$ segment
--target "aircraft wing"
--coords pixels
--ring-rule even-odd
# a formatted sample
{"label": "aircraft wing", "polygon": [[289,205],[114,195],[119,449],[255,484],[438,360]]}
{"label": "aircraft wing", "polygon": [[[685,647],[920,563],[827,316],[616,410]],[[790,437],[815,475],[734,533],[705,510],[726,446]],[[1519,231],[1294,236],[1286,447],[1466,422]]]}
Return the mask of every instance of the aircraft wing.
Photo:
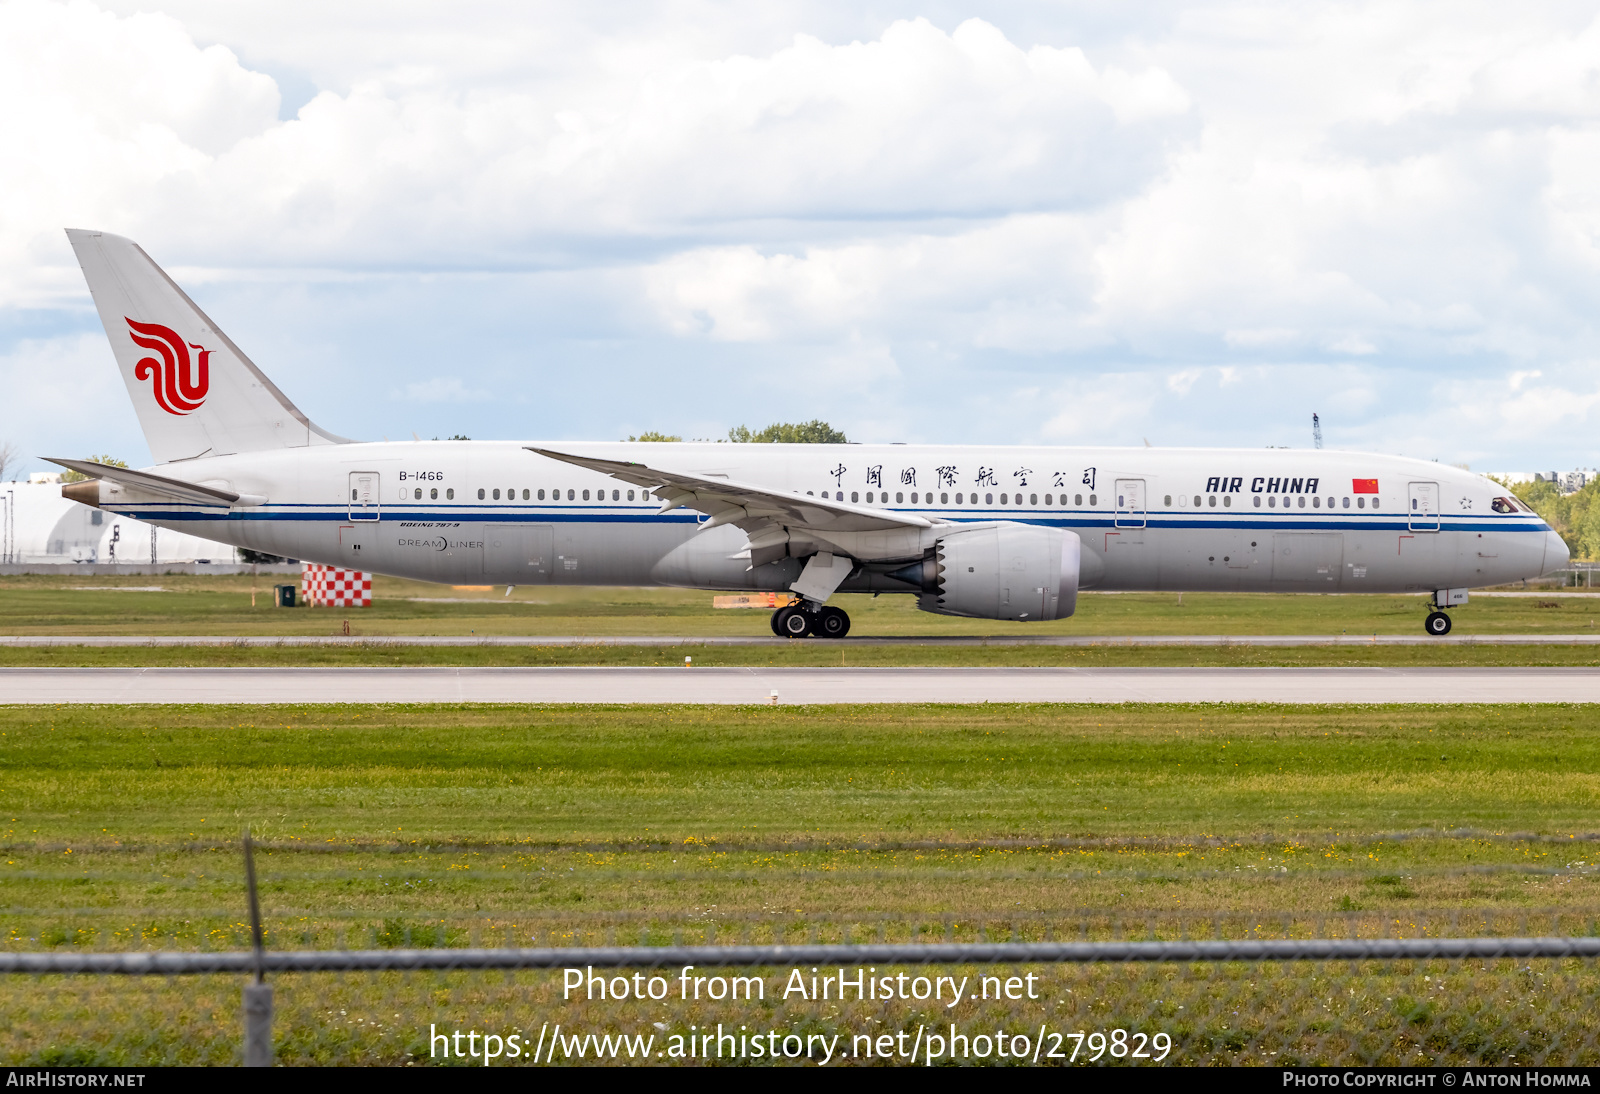
{"label": "aircraft wing", "polygon": [[242,495],[232,491],[191,483],[147,472],[118,467],[85,460],[44,457],[48,461],[88,476],[92,479],[104,479],[141,491],[169,497],[182,502],[207,506],[231,506],[240,501]]}
{"label": "aircraft wing", "polygon": [[900,531],[935,527],[933,522],[918,515],[833,500],[727,479],[659,469],[637,462],[607,460],[574,455],[550,449],[528,446],[528,450],[549,458],[594,470],[648,489],[663,499],[662,514],[681,506],[711,515],[706,527],[731,523],[751,532],[766,524],[816,532],[820,534]]}

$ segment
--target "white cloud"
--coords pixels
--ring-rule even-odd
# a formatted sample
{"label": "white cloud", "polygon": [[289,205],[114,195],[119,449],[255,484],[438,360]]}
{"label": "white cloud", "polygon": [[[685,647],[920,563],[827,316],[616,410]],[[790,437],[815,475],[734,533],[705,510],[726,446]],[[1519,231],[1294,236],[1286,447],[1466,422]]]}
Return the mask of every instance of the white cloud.
{"label": "white cloud", "polygon": [[467,387],[458,376],[433,378],[405,385],[404,389],[391,392],[391,398],[406,401],[426,404],[483,402],[494,397],[488,390]]}
{"label": "white cloud", "polygon": [[[459,405],[459,427],[480,436],[520,428],[501,384],[544,377],[509,368],[497,379],[436,379],[428,355],[379,361],[370,336],[431,289],[459,361],[539,359],[579,384],[594,359],[644,389],[665,354],[680,383],[652,393],[652,424],[740,417],[749,399],[777,399],[803,367],[826,376],[810,412],[922,439],[1114,438],[1250,442],[1279,428],[1298,439],[1311,409],[1332,408],[1329,433],[1382,448],[1423,448],[1409,408],[1429,400],[1428,430],[1461,447],[1564,445],[1594,462],[1584,371],[1600,354],[1600,18],[1567,4],[1355,0],[1280,7],[1221,0],[1154,16],[1133,7],[1087,19],[1071,8],[991,15],[944,27],[893,6],[881,17],[806,3],[726,9],[687,0],[653,9],[533,9],[499,0],[450,6],[168,1],[164,14],[113,14],[86,1],[0,0],[0,194],[0,300],[81,325],[93,321],[60,228],[78,224],[131,234],[193,284],[216,287],[261,330],[320,316],[314,359],[385,376],[394,400]],[[566,311],[540,313],[547,326],[581,312],[583,338],[531,352],[515,294],[530,269],[560,279]],[[253,317],[293,295],[251,287],[288,268],[309,270],[306,293],[343,306]],[[272,71],[309,74],[322,91],[284,122]],[[563,409],[557,427],[621,435],[598,398]]]}
{"label": "white cloud", "polygon": [[140,433],[104,335],[97,333],[23,339],[0,355],[0,391],[11,411],[0,426],[0,443],[14,442],[23,454],[19,472],[53,468],[38,457],[86,457],[92,454],[110,454],[139,467],[149,461],[148,449]]}

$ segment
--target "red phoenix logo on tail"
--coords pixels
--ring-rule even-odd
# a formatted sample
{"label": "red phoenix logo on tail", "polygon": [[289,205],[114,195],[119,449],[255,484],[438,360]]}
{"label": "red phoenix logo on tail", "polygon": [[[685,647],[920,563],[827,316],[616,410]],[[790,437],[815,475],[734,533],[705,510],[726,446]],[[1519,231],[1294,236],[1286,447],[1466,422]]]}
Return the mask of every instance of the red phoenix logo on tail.
{"label": "red phoenix logo on tail", "polygon": [[[151,379],[154,395],[161,408],[174,415],[187,415],[203,404],[209,389],[209,357],[212,351],[195,344],[186,344],[178,334],[166,326],[136,322],[124,317],[131,330],[130,336],[136,345],[160,354],[160,361],[153,357],[142,358],[135,366],[135,377],[139,380]],[[197,361],[191,362],[190,348],[199,351]]]}

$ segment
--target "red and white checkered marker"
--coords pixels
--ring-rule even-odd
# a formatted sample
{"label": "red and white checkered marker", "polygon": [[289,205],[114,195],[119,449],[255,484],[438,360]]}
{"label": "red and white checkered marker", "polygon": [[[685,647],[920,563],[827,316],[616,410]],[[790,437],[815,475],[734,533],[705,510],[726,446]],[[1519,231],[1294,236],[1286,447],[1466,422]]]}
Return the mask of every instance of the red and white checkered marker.
{"label": "red and white checkered marker", "polygon": [[301,596],[311,606],[346,607],[366,607],[371,605],[372,581],[370,574],[328,565],[303,563]]}

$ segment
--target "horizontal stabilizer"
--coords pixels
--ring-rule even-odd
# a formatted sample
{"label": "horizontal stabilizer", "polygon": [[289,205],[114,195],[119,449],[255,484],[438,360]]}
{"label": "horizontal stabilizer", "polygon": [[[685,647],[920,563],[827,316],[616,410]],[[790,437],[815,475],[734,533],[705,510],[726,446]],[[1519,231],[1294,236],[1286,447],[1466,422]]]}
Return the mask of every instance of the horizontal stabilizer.
{"label": "horizontal stabilizer", "polygon": [[85,460],[44,457],[48,461],[85,475],[93,479],[104,479],[140,491],[168,497],[187,503],[209,506],[231,506],[240,501],[241,495],[232,491],[204,486],[150,473]]}

